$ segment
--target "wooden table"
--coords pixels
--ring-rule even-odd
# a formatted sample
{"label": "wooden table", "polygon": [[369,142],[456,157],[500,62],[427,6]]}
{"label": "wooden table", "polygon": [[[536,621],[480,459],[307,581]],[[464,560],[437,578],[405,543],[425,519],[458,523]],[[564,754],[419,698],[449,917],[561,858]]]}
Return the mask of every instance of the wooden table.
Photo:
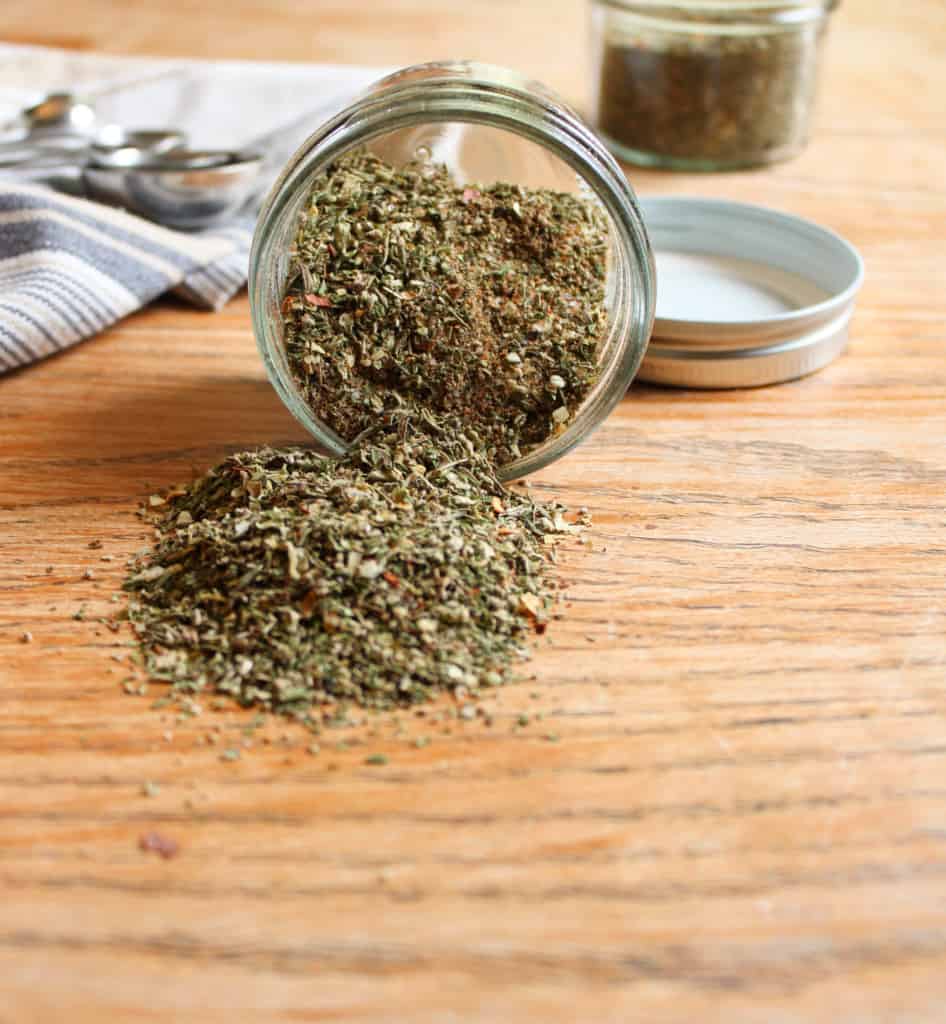
{"label": "wooden table", "polygon": [[[126,558],[146,537],[136,502],[242,447],[303,440],[263,376],[242,296],[217,316],[165,302],[58,358],[0,381],[0,1022],[525,1021],[919,1022],[946,1018],[946,149],[946,14],[941,0],[852,0],[837,17],[817,137],[803,158],[766,172],[707,178],[631,173],[641,191],[717,195],[765,203],[825,222],[860,246],[869,268],[848,354],[821,375],[759,391],[700,394],[638,387],[587,445],[534,479],[539,492],[593,509],[593,549],[568,557],[569,604],[533,663],[536,682],[490,697],[494,726],[409,724],[433,737],[423,750],[394,738],[390,722],[369,723],[344,750],[331,738],[314,757],[299,732],[271,727],[235,764],[220,762],[220,745],[241,741],[245,714],[212,711],[184,725],[121,692],[128,638],[101,626]],[[107,0],[44,0],[7,0],[0,21],[4,39],[133,52],[395,63],[457,53],[518,65],[580,101],[585,78],[580,0],[414,2],[276,3],[195,4],[171,0],[131,15]],[[154,829],[180,844],[169,860],[138,850],[139,836]],[[385,768],[363,763],[377,751],[389,755]],[[518,714],[545,715],[516,728]]]}

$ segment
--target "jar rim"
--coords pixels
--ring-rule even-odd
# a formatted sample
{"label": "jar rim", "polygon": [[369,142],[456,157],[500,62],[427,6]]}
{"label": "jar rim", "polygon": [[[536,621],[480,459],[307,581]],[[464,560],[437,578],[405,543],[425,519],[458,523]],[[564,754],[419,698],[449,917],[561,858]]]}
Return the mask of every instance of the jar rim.
{"label": "jar rim", "polygon": [[841,0],[592,0],[598,7],[607,7],[626,12],[669,17],[676,13],[689,15],[698,14],[729,19],[741,17],[748,21],[759,20],[788,25],[802,23],[827,17],[840,5]]}

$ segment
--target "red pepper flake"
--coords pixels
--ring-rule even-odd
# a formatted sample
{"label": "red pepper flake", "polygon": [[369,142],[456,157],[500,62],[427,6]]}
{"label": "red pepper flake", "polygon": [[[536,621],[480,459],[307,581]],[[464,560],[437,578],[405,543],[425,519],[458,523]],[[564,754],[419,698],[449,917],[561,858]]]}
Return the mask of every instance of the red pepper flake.
{"label": "red pepper flake", "polygon": [[151,831],[140,836],[138,843],[139,849],[144,852],[155,852],[163,859],[171,859],[179,853],[179,845],[175,840],[156,831]]}
{"label": "red pepper flake", "polygon": [[322,308],[331,308],[332,304],[328,298],[312,293],[305,293],[305,300],[310,304]]}
{"label": "red pepper flake", "polygon": [[400,586],[400,579],[393,572],[387,571],[382,574],[383,578],[391,585],[396,587]]}

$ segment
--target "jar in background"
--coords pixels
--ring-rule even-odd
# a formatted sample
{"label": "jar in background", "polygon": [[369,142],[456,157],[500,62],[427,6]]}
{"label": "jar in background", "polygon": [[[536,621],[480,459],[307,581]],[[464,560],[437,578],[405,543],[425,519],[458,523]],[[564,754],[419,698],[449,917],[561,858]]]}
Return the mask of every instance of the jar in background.
{"label": "jar in background", "polygon": [[652,327],[655,301],[654,261],[636,199],[615,159],[575,113],[544,88],[504,69],[472,63],[437,63],[407,68],[383,79],[315,133],[296,151],[271,191],[260,214],[250,259],[249,288],[254,331],[269,377],[286,406],[329,454],[343,455],[349,444],[312,413],[288,367],[281,310],[298,223],[315,181],[343,154],[363,147],[398,168],[419,160],[446,165],[457,185],[503,182],[573,193],[598,202],[609,224],[606,295],[608,325],[598,349],[599,377],[566,428],[500,469],[507,480],[530,473],[563,455],[599,425],[625,393],[642,360]]}
{"label": "jar in background", "polygon": [[827,23],[839,0],[687,0],[673,4],[664,0],[591,0],[593,55],[593,118],[612,151],[623,160],[643,165],[693,171],[721,171],[780,162],[798,154],[807,143]]}

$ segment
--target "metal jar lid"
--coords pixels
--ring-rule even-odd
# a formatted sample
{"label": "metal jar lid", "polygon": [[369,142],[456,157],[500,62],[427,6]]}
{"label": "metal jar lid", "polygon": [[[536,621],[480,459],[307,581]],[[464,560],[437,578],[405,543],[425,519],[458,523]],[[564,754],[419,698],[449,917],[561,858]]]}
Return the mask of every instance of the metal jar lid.
{"label": "metal jar lid", "polygon": [[864,278],[863,262],[856,249],[838,235],[814,223],[767,208],[721,200],[674,197],[641,198],[640,204],[655,256],[657,272],[657,306],[653,334],[637,378],[654,383],[693,388],[726,388],[759,386],[793,379],[821,369],[844,351],[855,300]]}

